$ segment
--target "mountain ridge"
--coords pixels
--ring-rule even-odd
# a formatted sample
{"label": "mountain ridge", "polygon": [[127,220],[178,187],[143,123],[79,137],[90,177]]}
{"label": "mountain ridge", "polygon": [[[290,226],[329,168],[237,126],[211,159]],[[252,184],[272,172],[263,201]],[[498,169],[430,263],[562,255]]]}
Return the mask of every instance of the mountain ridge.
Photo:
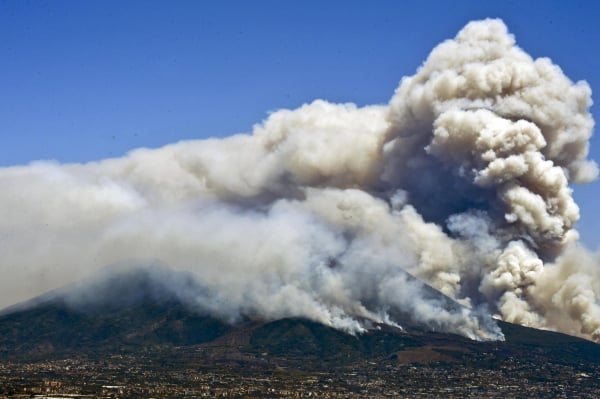
{"label": "mountain ridge", "polygon": [[[505,335],[506,342],[477,342],[457,335],[414,328],[402,329],[390,325],[376,324],[362,334],[352,335],[304,318],[284,318],[277,320],[264,320],[248,318],[232,323],[210,315],[201,309],[192,308],[180,300],[175,292],[165,291],[163,281],[152,271],[140,269],[123,275],[108,275],[102,283],[96,283],[99,291],[78,303],[63,293],[76,291],[86,285],[75,285],[76,289],[59,290],[5,310],[0,316],[0,356],[6,359],[32,360],[104,353],[133,353],[152,350],[166,351],[178,347],[202,348],[215,359],[240,356],[249,361],[258,361],[265,355],[301,364],[303,360],[310,359],[309,363],[353,362],[368,359],[389,359],[393,357],[407,363],[428,358],[440,361],[479,361],[486,353],[498,360],[510,356],[529,356],[533,352],[536,358],[566,364],[577,364],[581,362],[600,365],[600,345],[583,339],[555,332],[538,330],[498,321]],[[184,274],[173,277],[192,284]],[[159,277],[167,276],[161,271]]]}

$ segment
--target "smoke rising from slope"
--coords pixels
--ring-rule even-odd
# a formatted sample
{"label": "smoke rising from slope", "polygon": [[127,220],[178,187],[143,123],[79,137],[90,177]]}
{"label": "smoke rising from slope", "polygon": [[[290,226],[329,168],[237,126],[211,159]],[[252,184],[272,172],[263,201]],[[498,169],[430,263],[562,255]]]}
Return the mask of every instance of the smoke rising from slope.
{"label": "smoke rising from slope", "polygon": [[[360,332],[373,322],[402,323],[407,320],[430,329],[457,333],[479,340],[503,338],[491,315],[525,325],[558,330],[600,341],[600,261],[576,245],[577,234],[573,227],[580,215],[567,184],[593,181],[599,173],[595,162],[586,160],[593,123],[589,110],[592,92],[585,82],[572,83],[549,59],[534,60],[517,46],[501,20],[487,20],[469,23],[455,38],[438,45],[413,77],[404,77],[388,105],[363,107],[317,100],[298,109],[275,111],[249,135],[237,135],[225,139],[182,142],[154,150],[139,149],[122,158],[80,165],[40,162],[25,166],[0,169],[0,208],[4,214],[0,232],[1,304],[7,305],[96,272],[108,265],[157,261],[194,274],[203,290],[172,284],[186,303],[233,321],[244,315],[272,318],[302,316],[351,332]],[[450,306],[431,296],[420,281],[410,278],[410,274],[466,306]]]}

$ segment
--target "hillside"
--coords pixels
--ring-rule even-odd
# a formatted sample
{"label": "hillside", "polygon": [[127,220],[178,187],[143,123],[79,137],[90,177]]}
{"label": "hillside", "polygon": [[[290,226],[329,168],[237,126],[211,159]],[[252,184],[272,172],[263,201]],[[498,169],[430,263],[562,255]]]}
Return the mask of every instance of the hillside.
{"label": "hillside", "polygon": [[[467,362],[481,361],[485,357],[487,362],[500,361],[508,357],[536,358],[540,361],[574,365],[583,363],[600,364],[600,345],[581,339],[558,333],[533,329],[499,321],[506,338],[506,342],[476,342],[459,336],[419,330],[413,327],[407,331],[385,325],[377,325],[365,333],[354,336],[306,319],[284,319],[272,321],[247,320],[232,324],[190,309],[170,295],[157,289],[158,282],[152,279],[152,274],[142,273],[126,279],[118,279],[120,288],[111,277],[107,282],[117,294],[98,298],[92,305],[88,302],[73,306],[61,296],[56,294],[38,298],[28,304],[4,312],[0,319],[0,357],[7,359],[34,360],[86,354],[126,353],[182,347],[205,347],[224,356],[242,352],[247,359],[266,353],[271,357],[283,359],[287,362],[303,364],[312,361],[335,363],[394,357],[405,363],[422,360],[424,351],[432,355],[432,359]],[[124,292],[137,292],[129,298],[124,297]]]}
{"label": "hillside", "polygon": [[317,393],[334,391],[345,397],[378,397],[395,394],[409,396],[416,392],[431,396],[452,392],[456,397],[487,397],[502,393],[506,396],[531,394],[535,397],[557,397],[569,390],[571,397],[596,397],[600,392],[600,345],[567,335],[499,322],[507,341],[478,342],[456,335],[378,325],[363,334],[354,336],[309,320],[289,318],[269,321],[248,318],[231,324],[191,309],[163,290],[152,273],[135,273],[126,278],[107,278],[108,286],[99,287],[112,295],[86,299],[75,306],[64,291],[52,293],[4,311],[0,317],[0,393],[12,398],[19,392],[41,393],[54,380],[55,393],[106,395],[106,386],[121,386],[124,397],[218,396],[219,392],[236,397],[247,397],[251,388],[256,396],[288,397],[288,393],[304,390]]}

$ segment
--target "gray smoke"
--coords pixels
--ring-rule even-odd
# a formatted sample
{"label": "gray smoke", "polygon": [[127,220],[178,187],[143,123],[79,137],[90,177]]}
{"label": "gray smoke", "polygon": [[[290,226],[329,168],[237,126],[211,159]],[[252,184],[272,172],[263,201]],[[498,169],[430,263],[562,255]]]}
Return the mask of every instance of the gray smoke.
{"label": "gray smoke", "polygon": [[[518,47],[501,20],[470,22],[456,37],[437,46],[414,76],[403,78],[388,106],[362,107],[316,100],[297,109],[275,111],[249,135],[178,143],[154,150],[138,149],[121,158],[86,164],[60,164],[45,162],[0,169],[1,251],[0,305],[7,305],[90,275],[112,264],[162,263],[193,275],[200,285],[168,282],[186,303],[232,321],[246,315],[271,319],[294,316],[306,317],[349,332],[361,332],[374,322],[399,324],[408,319],[426,328],[462,334],[473,339],[503,339],[491,316],[525,325],[561,331],[600,341],[600,261],[578,245],[574,225],[580,215],[568,184],[591,182],[599,175],[596,163],[586,160],[593,123],[590,113],[591,91],[585,82],[572,83],[548,58],[534,60]],[[422,281],[465,306],[452,306],[429,294]]]}

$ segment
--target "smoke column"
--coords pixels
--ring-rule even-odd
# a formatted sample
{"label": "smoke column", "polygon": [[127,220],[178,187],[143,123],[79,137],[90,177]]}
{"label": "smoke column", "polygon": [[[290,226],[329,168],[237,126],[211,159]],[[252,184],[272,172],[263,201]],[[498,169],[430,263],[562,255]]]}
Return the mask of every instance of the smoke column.
{"label": "smoke column", "polygon": [[[500,19],[470,22],[456,37],[437,46],[414,76],[403,78],[388,105],[362,107],[316,100],[297,109],[275,111],[249,134],[220,139],[181,142],[155,150],[137,149],[124,157],[85,164],[38,163],[0,169],[0,210],[3,222],[0,226],[0,305],[5,306],[101,271],[107,266],[157,262],[191,273],[204,288],[200,290],[168,280],[183,302],[233,322],[245,315],[272,319],[299,315],[356,334],[376,322],[402,325],[407,319],[425,328],[461,334],[475,340],[503,339],[492,317],[533,327],[558,330],[600,342],[600,259],[579,246],[574,226],[580,215],[568,184],[592,182],[598,176],[597,164],[586,159],[594,122],[590,114],[591,90],[585,82],[572,83],[548,58],[534,60],[518,47]],[[423,282],[465,306],[452,306],[429,294]]]}

